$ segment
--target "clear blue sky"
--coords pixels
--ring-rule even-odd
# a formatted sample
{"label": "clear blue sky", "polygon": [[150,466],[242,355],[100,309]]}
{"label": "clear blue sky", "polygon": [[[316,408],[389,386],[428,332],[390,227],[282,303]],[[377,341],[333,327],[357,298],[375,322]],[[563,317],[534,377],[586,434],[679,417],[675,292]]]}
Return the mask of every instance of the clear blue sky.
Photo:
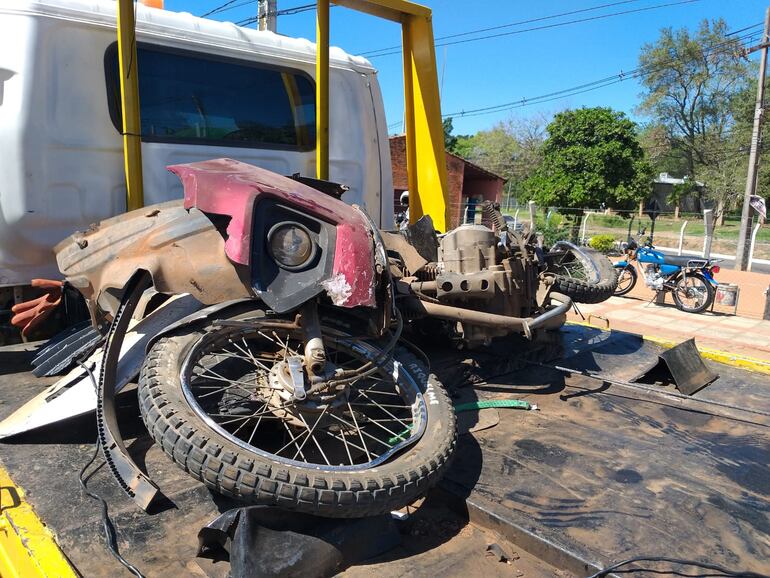
{"label": "clear blue sky", "polygon": [[[442,91],[442,112],[449,113],[513,102],[569,88],[636,68],[640,46],[657,38],[659,29],[666,26],[695,28],[702,19],[723,17],[732,31],[763,21],[767,0],[696,0],[677,5],[444,47],[436,48],[439,77],[443,74]],[[433,10],[434,36],[439,37],[613,3],[619,0],[424,0]],[[549,116],[560,109],[584,106],[611,106],[633,116],[641,89],[637,81],[632,79],[603,88],[547,102],[479,116],[454,116],[455,134],[465,134],[488,128],[504,119],[545,114]],[[400,26],[336,6],[331,11],[331,42],[354,55],[400,44]],[[399,132],[403,109],[401,56],[391,55],[370,59],[378,70],[391,132]],[[577,14],[496,30],[486,35],[674,3],[683,0],[627,0],[620,4]],[[278,17],[278,33],[313,39],[315,34],[315,12],[308,12]],[[166,0],[166,9],[201,14],[222,4],[226,0]],[[209,17],[234,22],[256,15],[256,1]],[[311,0],[278,0],[278,10],[309,4]],[[755,44],[762,28],[757,27],[744,34],[756,31]],[[235,5],[244,4],[249,0],[236,0]]]}

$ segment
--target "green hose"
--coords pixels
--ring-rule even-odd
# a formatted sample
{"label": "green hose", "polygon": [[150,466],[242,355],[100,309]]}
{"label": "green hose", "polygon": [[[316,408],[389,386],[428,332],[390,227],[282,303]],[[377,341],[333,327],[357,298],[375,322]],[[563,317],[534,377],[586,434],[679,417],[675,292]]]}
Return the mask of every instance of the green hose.
{"label": "green hose", "polygon": [[477,401],[456,405],[454,409],[456,413],[467,411],[491,408],[512,408],[529,410],[534,408],[529,402],[520,400],[507,399],[505,400],[495,400]]}
{"label": "green hose", "polygon": [[[526,410],[537,409],[537,406],[522,400],[507,399],[505,400],[493,400],[477,401],[460,404],[454,406],[455,413],[492,408],[513,408]],[[404,437],[410,433],[411,428],[406,428],[405,430],[388,440],[388,444],[393,445],[404,439]]]}

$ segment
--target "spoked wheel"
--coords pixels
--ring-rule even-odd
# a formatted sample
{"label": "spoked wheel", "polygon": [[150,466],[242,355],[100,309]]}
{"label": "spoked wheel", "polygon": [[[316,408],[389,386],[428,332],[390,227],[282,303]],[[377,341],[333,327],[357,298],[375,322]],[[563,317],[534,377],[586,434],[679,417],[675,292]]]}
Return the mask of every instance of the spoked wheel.
{"label": "spoked wheel", "polygon": [[618,277],[617,286],[614,292],[615,297],[625,295],[633,289],[637,281],[637,273],[633,266],[615,266],[616,270],[618,273]]}
{"label": "spoked wheel", "polygon": [[714,298],[714,289],[710,282],[700,273],[691,273],[693,274],[680,275],[675,282],[673,293],[673,297],[677,308],[685,312],[698,313],[702,312],[710,306]]}
{"label": "spoked wheel", "polygon": [[290,323],[271,322],[269,329],[257,323],[253,328],[222,326],[197,327],[159,341],[150,352],[142,372],[139,389],[142,415],[150,432],[173,460],[214,490],[252,502],[277,505],[326,516],[353,517],[386,512],[406,505],[435,483],[447,465],[455,443],[455,421],[452,406],[442,387],[408,352],[397,349],[390,360],[383,362],[380,348],[325,327],[324,332],[328,376],[333,383],[335,371],[382,364],[369,376],[349,379],[315,392],[296,366],[302,351],[301,333]]}
{"label": "spoked wheel", "polygon": [[548,257],[548,273],[552,275],[556,291],[568,296],[574,301],[580,303],[600,303],[612,296],[617,284],[617,276],[614,266],[604,254],[589,248],[580,247],[564,241],[559,241],[552,247]]}

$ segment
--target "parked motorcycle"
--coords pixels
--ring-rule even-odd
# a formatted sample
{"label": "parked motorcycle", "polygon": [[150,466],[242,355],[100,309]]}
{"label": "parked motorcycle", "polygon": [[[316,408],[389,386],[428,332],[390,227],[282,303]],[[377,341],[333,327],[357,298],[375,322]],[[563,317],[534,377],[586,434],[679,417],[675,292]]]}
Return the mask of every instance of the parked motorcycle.
{"label": "parked motorcycle", "polygon": [[233,160],[223,159],[168,167],[184,184],[184,199],[148,207],[109,219],[71,236],[56,247],[58,264],[68,283],[83,294],[94,326],[105,336],[97,396],[98,431],[105,458],[121,487],[146,510],[159,490],[126,453],[115,415],[116,376],[123,340],[133,323],[165,300],[189,293],[204,308],[172,323],[150,341],[138,381],[139,410],[150,434],[174,462],[212,489],[247,502],[276,505],[325,516],[352,517],[388,512],[410,503],[438,480],[450,462],[456,440],[454,411],[445,389],[400,337],[405,327],[418,331],[421,324],[437,322],[446,336],[466,348],[486,344],[495,338],[517,332],[532,340],[563,324],[573,299],[597,299],[598,293],[588,290],[599,281],[605,299],[614,289],[615,275],[612,267],[573,246],[561,245],[546,253],[536,245],[534,231],[509,231],[497,207],[486,207],[492,226],[464,225],[439,237],[428,216],[401,231],[379,231],[363,209],[342,202],[343,186],[298,176],[286,177]]}
{"label": "parked motorcycle", "polygon": [[[619,297],[628,293],[634,288],[640,273],[648,287],[657,292],[670,292],[677,308],[684,312],[699,313],[710,307],[715,297],[716,288],[718,284],[714,276],[721,269],[714,261],[691,256],[676,256],[663,253],[655,249],[650,238],[640,246],[637,240],[629,235],[627,245],[625,249],[626,259],[616,262],[615,267],[618,271],[618,283],[614,294]],[[641,230],[640,237],[646,232]]]}

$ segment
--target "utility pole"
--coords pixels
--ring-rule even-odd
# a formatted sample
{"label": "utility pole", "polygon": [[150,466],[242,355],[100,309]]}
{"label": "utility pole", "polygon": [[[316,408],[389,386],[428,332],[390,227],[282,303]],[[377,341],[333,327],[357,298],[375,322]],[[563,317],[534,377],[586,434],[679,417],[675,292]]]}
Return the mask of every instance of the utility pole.
{"label": "utility pole", "polygon": [[261,31],[268,31],[277,32],[277,17],[276,13],[277,9],[277,0],[258,0],[258,29]]}
{"label": "utility pole", "polygon": [[759,149],[764,109],[764,102],[765,84],[768,50],[768,44],[770,40],[770,6],[766,11],[764,32],[762,41],[760,45],[761,53],[757,95],[748,169],[736,258],[735,269],[745,271],[748,266],[749,253],[747,244],[752,221],[751,197],[756,193],[759,158]]}

